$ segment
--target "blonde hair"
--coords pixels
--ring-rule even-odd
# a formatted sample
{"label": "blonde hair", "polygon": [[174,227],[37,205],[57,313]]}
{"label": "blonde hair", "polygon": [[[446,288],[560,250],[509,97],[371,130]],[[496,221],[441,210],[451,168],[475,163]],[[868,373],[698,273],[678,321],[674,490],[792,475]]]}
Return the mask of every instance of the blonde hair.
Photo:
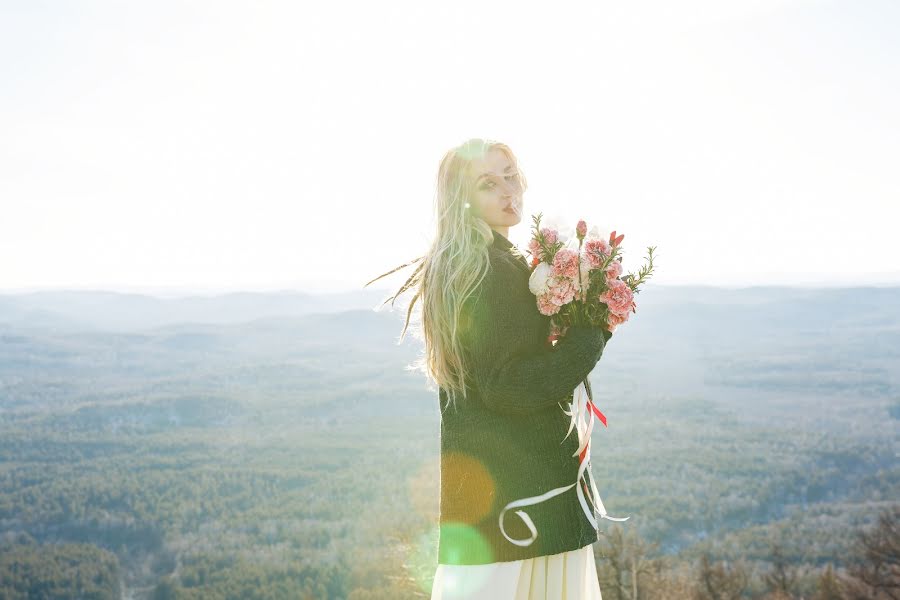
{"label": "blonde hair", "polygon": [[459,340],[469,323],[463,307],[489,270],[488,250],[493,242],[492,228],[478,216],[474,200],[474,178],[470,172],[471,161],[483,158],[491,149],[499,149],[505,153],[517,174],[523,193],[527,183],[510,148],[505,144],[495,141],[472,138],[447,152],[439,163],[434,200],[435,235],[426,255],[391,270],[370,281],[366,285],[416,262],[421,262],[413,273],[394,295],[384,301],[393,303],[406,290],[414,289],[415,293],[407,309],[406,320],[399,340],[401,344],[410,322],[416,300],[421,299],[421,329],[415,330],[418,337],[424,340],[424,355],[406,369],[423,372],[428,380],[443,388],[454,405],[459,394],[466,398],[467,361]]}

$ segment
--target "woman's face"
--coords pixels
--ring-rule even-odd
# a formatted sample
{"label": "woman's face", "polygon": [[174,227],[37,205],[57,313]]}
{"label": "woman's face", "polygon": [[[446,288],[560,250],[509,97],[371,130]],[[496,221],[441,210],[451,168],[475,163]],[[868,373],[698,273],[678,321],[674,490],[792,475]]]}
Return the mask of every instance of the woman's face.
{"label": "woman's face", "polygon": [[522,209],[523,205],[521,180],[513,165],[503,151],[495,148],[488,152],[483,159],[473,160],[470,164],[472,177],[476,178],[473,197],[475,214],[484,220],[488,225],[506,235],[509,227],[518,224],[521,220]]}

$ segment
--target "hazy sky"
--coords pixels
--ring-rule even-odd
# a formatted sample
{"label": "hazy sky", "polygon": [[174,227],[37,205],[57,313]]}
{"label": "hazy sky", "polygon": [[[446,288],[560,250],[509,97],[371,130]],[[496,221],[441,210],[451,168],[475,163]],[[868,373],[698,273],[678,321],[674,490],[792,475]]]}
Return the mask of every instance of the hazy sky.
{"label": "hazy sky", "polygon": [[893,244],[900,208],[900,3],[886,1],[710,0],[562,3],[483,2],[35,2],[0,3],[0,290],[91,288],[122,290],[351,289],[424,251],[432,233],[433,181],[443,152],[471,136],[501,140],[512,146],[529,181],[523,223],[509,231],[512,241],[524,249],[532,212],[624,232],[626,270],[637,270],[648,245],[657,245],[657,284],[900,283],[900,257]]}

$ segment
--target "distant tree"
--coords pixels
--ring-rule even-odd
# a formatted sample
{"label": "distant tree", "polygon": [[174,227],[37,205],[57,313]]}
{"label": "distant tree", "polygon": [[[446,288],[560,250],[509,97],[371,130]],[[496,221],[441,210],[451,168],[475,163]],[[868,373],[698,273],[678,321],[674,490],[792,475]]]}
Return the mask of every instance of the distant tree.
{"label": "distant tree", "polygon": [[650,543],[640,537],[636,530],[630,529],[626,533],[620,525],[612,526],[611,532],[605,539],[606,543],[600,546],[598,557],[601,561],[598,573],[601,589],[605,600],[638,600],[647,596],[646,590],[642,590],[658,571],[655,559],[650,558],[650,554],[658,549],[659,542]]}
{"label": "distant tree", "polygon": [[688,564],[682,563],[675,557],[664,556],[653,561],[653,570],[640,589],[640,600],[665,600],[694,598],[696,594],[696,583],[694,574]]}
{"label": "distant tree", "polygon": [[744,565],[740,562],[729,565],[728,561],[720,561],[714,564],[711,563],[708,553],[704,553],[701,558],[698,577],[699,581],[695,596],[695,600],[735,600],[741,597],[743,593],[747,588],[749,581],[749,575]]}
{"label": "distant tree", "polygon": [[782,546],[776,542],[771,545],[770,553],[772,566],[770,571],[762,576],[770,592],[779,592],[776,596],[781,596],[789,598],[793,597],[795,584],[797,580],[797,569],[788,563],[783,552]]}
{"label": "distant tree", "polygon": [[900,521],[900,503],[886,509],[880,513],[877,525],[870,530],[864,530],[857,533],[855,547],[862,559],[848,568],[848,572],[843,581],[847,600],[900,600]]}
{"label": "distant tree", "polygon": [[848,600],[844,594],[840,580],[835,573],[831,564],[829,564],[823,573],[819,576],[815,593],[810,600]]}
{"label": "distant tree", "polygon": [[0,600],[24,600],[34,598],[89,598],[93,600],[118,599],[122,594],[120,583],[120,566],[116,556],[105,550],[88,544],[76,543],[60,543],[34,544],[29,542],[24,544],[12,544],[0,546]]}
{"label": "distant tree", "polygon": [[159,582],[155,587],[150,600],[177,600],[176,586],[168,576],[167,578]]}
{"label": "distant tree", "polygon": [[796,596],[786,592],[779,590],[775,590],[773,591],[769,591],[760,597],[759,596],[759,600],[794,600]]}

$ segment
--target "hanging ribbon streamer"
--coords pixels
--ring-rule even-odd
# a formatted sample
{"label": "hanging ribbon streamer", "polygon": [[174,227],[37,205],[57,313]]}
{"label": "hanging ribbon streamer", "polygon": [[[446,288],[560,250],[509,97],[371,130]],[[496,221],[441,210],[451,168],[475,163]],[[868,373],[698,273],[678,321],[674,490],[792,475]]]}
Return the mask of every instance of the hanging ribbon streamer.
{"label": "hanging ribbon streamer", "polygon": [[[499,514],[499,523],[502,534],[511,543],[524,547],[532,545],[538,534],[532,520],[524,510],[513,511],[525,524],[531,533],[531,537],[525,540],[514,540],[507,535],[504,526],[504,515],[508,509],[536,505],[575,487],[578,499],[583,511],[594,529],[598,529],[598,522],[594,515],[595,511],[603,518],[618,522],[624,522],[631,517],[618,518],[608,516],[594,481],[590,468],[591,433],[594,421],[594,413],[606,427],[606,418],[593,403],[590,390],[590,384],[586,379],[576,388],[569,411],[560,406],[564,414],[571,416],[569,429],[562,441],[566,440],[574,427],[578,432],[579,446],[573,457],[579,456],[579,466],[578,475],[575,482],[549,491],[541,495],[516,500],[507,504]],[[585,404],[582,408],[582,392],[584,392]],[[593,509],[589,508],[586,498],[592,503]],[[590,491],[587,484],[589,474]],[[580,481],[583,486],[577,486]]]}

